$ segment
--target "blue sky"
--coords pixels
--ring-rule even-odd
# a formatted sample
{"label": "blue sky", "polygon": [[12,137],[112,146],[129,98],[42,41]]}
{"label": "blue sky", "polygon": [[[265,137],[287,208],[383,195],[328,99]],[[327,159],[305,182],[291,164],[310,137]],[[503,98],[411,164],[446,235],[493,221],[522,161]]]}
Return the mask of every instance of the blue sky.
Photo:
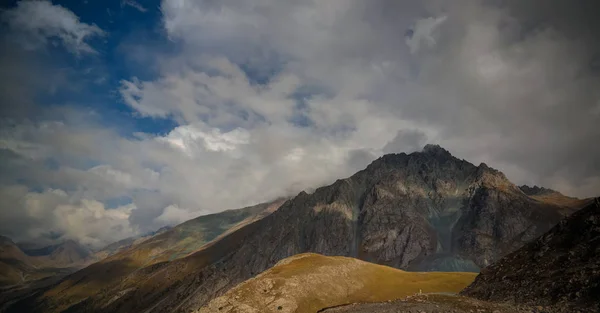
{"label": "blue sky", "polygon": [[600,188],[600,150],[590,144],[600,137],[599,71],[592,67],[599,54],[597,18],[583,7],[538,0],[525,3],[467,0],[461,2],[362,0],[250,0],[72,1],[24,0],[3,2],[0,17],[0,200],[0,233],[18,240],[75,240],[96,247],[129,236],[176,224],[200,215],[250,205],[322,186],[353,174],[384,153],[418,151],[427,143],[440,144],[459,158],[496,167],[516,184],[538,184],[580,197],[594,196]]}
{"label": "blue sky", "polygon": [[[98,114],[99,123],[119,129],[123,135],[139,132],[163,134],[177,126],[171,119],[139,117],[131,108],[124,104],[117,93],[121,80],[135,76],[141,79],[151,79],[157,76],[156,70],[142,60],[133,56],[138,48],[145,50],[149,57],[172,53],[177,50],[177,43],[169,40],[161,26],[160,1],[146,1],[137,8],[119,0],[109,1],[56,1],[52,3],[65,7],[78,16],[81,22],[96,25],[107,34],[89,40],[97,53],[90,55],[81,55],[76,57],[61,47],[50,46],[43,52],[41,57],[52,62],[46,63],[55,71],[65,71],[68,79],[77,85],[72,88],[57,88],[49,93],[43,93],[37,98],[39,105],[62,105],[66,103],[93,111]],[[12,1],[3,7],[9,9],[15,6],[17,1]]]}

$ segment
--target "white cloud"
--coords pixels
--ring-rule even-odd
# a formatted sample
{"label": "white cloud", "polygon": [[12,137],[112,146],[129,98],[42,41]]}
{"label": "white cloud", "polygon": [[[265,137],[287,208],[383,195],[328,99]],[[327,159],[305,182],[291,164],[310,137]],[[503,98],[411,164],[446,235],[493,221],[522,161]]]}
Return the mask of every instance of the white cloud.
{"label": "white cloud", "polygon": [[137,229],[130,225],[129,218],[135,207],[133,204],[112,209],[106,209],[102,203],[92,200],[83,199],[79,203],[73,204],[62,204],[53,209],[53,217],[55,230],[63,233],[63,238],[73,239],[96,248],[99,248],[105,245],[137,234]]}
{"label": "white cloud", "polygon": [[215,58],[208,57],[197,60],[207,69],[204,71],[196,71],[191,68],[186,69],[178,73],[170,73],[155,81],[141,82],[135,78],[130,81],[123,81],[120,91],[125,103],[138,111],[145,116],[161,117],[172,116],[187,123],[193,123],[203,120],[215,126],[220,126],[244,123],[239,115],[243,113],[250,115],[249,123],[258,116],[276,122],[283,120],[291,116],[295,104],[293,100],[289,98],[298,86],[299,82],[298,77],[291,75],[282,75],[273,79],[267,86],[252,85],[246,75],[237,65],[222,57]]}
{"label": "white cloud", "polygon": [[175,205],[170,205],[163,210],[162,214],[155,218],[156,225],[164,226],[167,225],[176,225],[189,220],[197,217],[204,212],[193,211],[181,208]]}
{"label": "white cloud", "polygon": [[175,147],[181,150],[191,157],[195,156],[196,144],[202,141],[202,147],[208,151],[223,152],[229,152],[237,149],[239,145],[249,144],[249,133],[245,129],[237,128],[228,132],[223,133],[217,128],[205,132],[198,128],[192,125],[178,126],[170,132],[167,136],[157,138],[157,140],[166,142]]}
{"label": "white cloud", "polygon": [[122,0],[121,2],[121,6],[129,6],[143,13],[147,12],[147,8],[146,8],[139,3],[133,0]]}
{"label": "white cloud", "polygon": [[155,186],[159,179],[160,174],[148,168],[143,169],[134,174],[116,169],[109,165],[98,165],[87,170],[87,172],[95,174],[104,181],[108,183],[117,185],[119,187],[128,189],[143,188],[150,189]]}
{"label": "white cloud", "polygon": [[77,199],[77,196],[69,195],[66,191],[58,189],[50,189],[40,192],[27,192],[25,188],[13,185],[0,188],[2,199],[9,201],[0,203],[0,215],[3,221],[2,228],[3,233],[11,236],[17,240],[47,239],[47,235],[51,233],[59,235],[58,240],[73,239],[92,247],[98,248],[126,237],[132,236],[138,233],[137,227],[130,224],[129,218],[135,206],[129,205],[108,209],[100,202],[88,199]]}
{"label": "white cloud", "polygon": [[7,24],[13,33],[13,37],[27,49],[37,49],[43,47],[57,39],[66,49],[75,54],[88,53],[97,53],[86,41],[93,37],[100,36],[104,36],[106,33],[95,25],[91,25],[80,21],[78,17],[71,11],[60,5],[54,5],[49,1],[45,0],[41,1],[19,1],[16,6],[1,13],[1,20]]}

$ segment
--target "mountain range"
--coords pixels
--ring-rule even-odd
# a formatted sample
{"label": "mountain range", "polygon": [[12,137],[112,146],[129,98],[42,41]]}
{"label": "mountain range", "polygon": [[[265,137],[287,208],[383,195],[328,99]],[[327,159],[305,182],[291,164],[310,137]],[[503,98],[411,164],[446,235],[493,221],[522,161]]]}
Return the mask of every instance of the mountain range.
{"label": "mountain range", "polygon": [[302,192],[291,199],[281,199],[252,207],[200,217],[143,240],[64,278],[58,282],[20,295],[4,305],[5,312],[187,312],[198,310],[236,285],[265,271],[284,259],[302,253],[310,252],[328,256],[346,256],[398,269],[412,271],[477,272],[544,234],[560,221],[592,201],[567,197],[555,191],[537,187],[517,186],[509,181],[504,174],[482,163],[478,166],[454,157],[446,150],[436,145],[428,145],[420,152],[384,155],[356,174],[310,193]]}

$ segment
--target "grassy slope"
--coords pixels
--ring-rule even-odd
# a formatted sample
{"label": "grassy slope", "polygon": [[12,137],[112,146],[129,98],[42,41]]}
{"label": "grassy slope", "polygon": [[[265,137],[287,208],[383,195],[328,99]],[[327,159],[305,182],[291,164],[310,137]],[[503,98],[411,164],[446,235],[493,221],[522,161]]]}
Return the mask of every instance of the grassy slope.
{"label": "grassy slope", "polygon": [[538,201],[549,204],[557,206],[561,208],[560,212],[564,215],[569,215],[580,209],[584,207],[593,201],[593,198],[580,199],[572,197],[565,196],[559,193],[549,193],[551,194],[533,195],[529,196]]}
{"label": "grassy slope", "polygon": [[473,281],[476,273],[409,272],[345,257],[329,257],[310,253],[306,253],[285,259],[269,270],[233,288],[223,296],[213,300],[205,307],[200,310],[201,313],[216,312],[315,312],[324,308],[348,303],[365,302],[376,302],[396,299],[421,292],[426,293],[448,292],[455,293],[461,290]]}
{"label": "grassy slope", "polygon": [[[145,290],[149,293],[164,287],[165,282],[161,271],[157,271],[154,276],[148,277],[148,273],[154,273],[153,268],[162,267],[168,262],[177,260],[203,249],[226,234],[265,216],[279,207],[285,200],[281,199],[271,203],[260,204],[255,206],[198,217],[148,239],[128,249],[119,252],[99,262],[93,264],[69,276],[59,284],[44,293],[44,298],[52,303],[55,308],[47,311],[59,312],[87,298],[100,293],[113,293],[115,289],[120,291],[120,286],[134,287]],[[194,258],[189,265],[193,269],[192,264],[197,265]]]}
{"label": "grassy slope", "polygon": [[129,249],[120,252],[107,258],[105,261],[112,261],[116,260],[129,259],[141,266],[146,266],[162,262],[169,261],[183,257],[197,251],[208,243],[231,231],[265,216],[267,211],[271,212],[282,204],[285,200],[281,199],[272,203],[266,203],[240,209],[223,211],[219,213],[202,216],[185,222],[146,240]]}

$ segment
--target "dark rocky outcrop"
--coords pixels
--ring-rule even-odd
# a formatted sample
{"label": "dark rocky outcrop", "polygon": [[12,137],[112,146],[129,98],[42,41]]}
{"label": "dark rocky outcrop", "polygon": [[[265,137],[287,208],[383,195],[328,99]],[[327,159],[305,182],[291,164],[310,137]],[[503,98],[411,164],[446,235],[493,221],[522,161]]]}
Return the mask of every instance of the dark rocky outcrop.
{"label": "dark rocky outcrop", "polygon": [[409,270],[477,271],[544,233],[562,219],[566,211],[561,207],[529,197],[502,174],[484,164],[477,166],[454,157],[446,150],[438,146],[428,145],[421,152],[385,155],[374,161],[365,169],[348,178],[336,181],[332,185],[319,188],[310,194],[303,192],[285,203],[275,212],[224,237],[190,256],[172,261],[160,263],[137,270],[126,278],[112,282],[92,297],[81,299],[70,295],[82,284],[93,284],[92,265],[87,272],[76,273],[42,296],[34,296],[14,305],[12,311],[24,310],[54,312],[69,307],[70,312],[186,312],[197,309],[235,285],[271,267],[280,260],[299,253],[312,252],[327,255],[353,256],[363,260]]}
{"label": "dark rocky outcrop", "polygon": [[580,310],[586,312],[600,312],[600,197],[593,203],[561,221],[558,225],[535,241],[506,256],[493,265],[485,268],[472,284],[461,293],[465,295],[488,300],[513,301],[518,303],[551,306],[570,312]]}

